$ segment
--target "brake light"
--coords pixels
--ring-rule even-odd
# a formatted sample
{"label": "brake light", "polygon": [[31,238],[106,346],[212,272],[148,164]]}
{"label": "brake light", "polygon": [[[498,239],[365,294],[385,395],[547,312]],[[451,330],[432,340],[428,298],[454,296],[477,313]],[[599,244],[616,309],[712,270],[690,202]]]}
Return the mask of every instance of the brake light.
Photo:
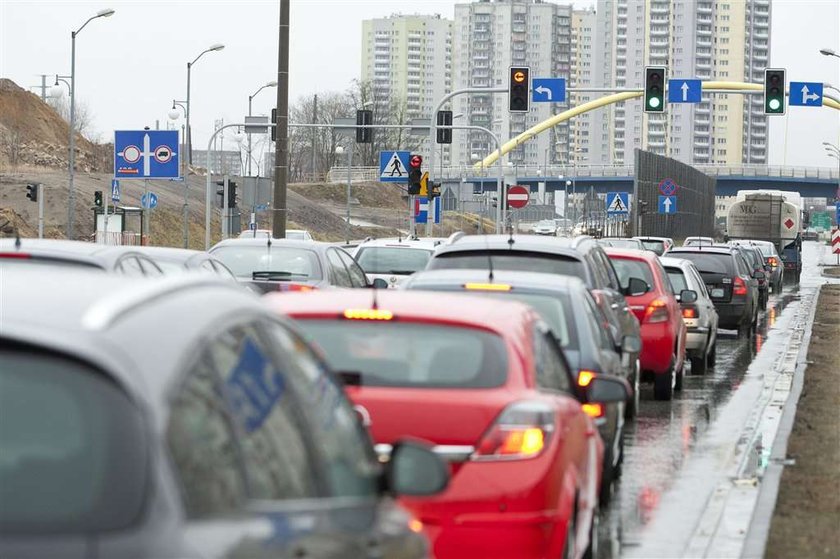
{"label": "brake light", "polygon": [[747,295],[747,290],[746,285],[744,281],[740,276],[736,276],[734,279],[733,295],[739,296],[743,296]]}
{"label": "brake light", "polygon": [[307,292],[316,290],[316,288],[312,286],[304,284],[288,283],[279,283],[277,289],[284,292]]}
{"label": "brake light", "polygon": [[604,410],[602,404],[598,403],[586,403],[582,405],[583,411],[589,416],[593,418],[599,418],[604,416]]}
{"label": "brake light", "polygon": [[647,306],[643,320],[644,322],[651,323],[664,322],[668,320],[668,314],[667,303],[661,299],[655,299]]}
{"label": "brake light", "polygon": [[588,386],[595,377],[596,373],[592,371],[588,370],[580,370],[578,377],[578,384],[580,387],[584,387]]}
{"label": "brake light", "polygon": [[483,435],[472,456],[472,460],[523,459],[531,458],[540,454],[548,443],[554,428],[554,410],[550,404],[544,402],[526,401],[508,405],[487,432]]}
{"label": "brake light", "polygon": [[393,319],[393,314],[390,310],[372,309],[346,309],[343,314],[344,318],[351,320],[378,320],[387,321]]}
{"label": "brake light", "polygon": [[409,521],[408,527],[411,531],[415,533],[421,533],[423,529],[423,523],[419,519],[413,518]]}
{"label": "brake light", "polygon": [[31,255],[26,253],[14,252],[0,252],[0,258],[5,259],[30,259]]}
{"label": "brake light", "polygon": [[505,284],[481,283],[466,283],[463,287],[467,290],[495,291],[511,291],[512,286]]}
{"label": "brake light", "polygon": [[696,308],[692,307],[686,307],[682,309],[682,314],[683,318],[691,319],[696,318],[698,316]]}
{"label": "brake light", "polygon": [[772,267],[777,267],[778,265],[778,259],[775,257],[768,257],[768,264]]}

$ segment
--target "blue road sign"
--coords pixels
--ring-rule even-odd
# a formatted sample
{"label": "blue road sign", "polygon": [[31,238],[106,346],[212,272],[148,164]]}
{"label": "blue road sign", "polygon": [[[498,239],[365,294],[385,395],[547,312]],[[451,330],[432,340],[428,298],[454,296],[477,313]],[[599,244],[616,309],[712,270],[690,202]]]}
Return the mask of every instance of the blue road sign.
{"label": "blue road sign", "polygon": [[837,201],[836,204],[835,211],[836,209],[835,223],[839,228],[840,226],[840,201]]}
{"label": "blue road sign", "polygon": [[565,78],[532,78],[532,102],[564,102],[566,99],[566,85]]}
{"label": "blue road sign", "polygon": [[174,179],[179,178],[179,143],[177,130],[140,130],[138,131],[115,131],[114,142],[114,177],[124,179]]}
{"label": "blue road sign", "polygon": [[399,182],[408,183],[408,168],[410,155],[410,151],[400,151],[389,150],[380,152],[379,179],[380,182]]}
{"label": "blue road sign", "polygon": [[119,179],[112,179],[111,192],[111,196],[112,202],[119,202],[121,198]]}
{"label": "blue road sign", "polygon": [[702,82],[698,79],[668,79],[668,103],[700,103],[702,95]]}
{"label": "blue road sign", "polygon": [[670,196],[674,195],[678,187],[678,186],[671,178],[666,178],[659,183],[658,187],[661,194],[665,196]]}
{"label": "blue road sign", "polygon": [[158,202],[158,198],[157,198],[156,194],[149,192],[141,196],[141,206],[146,209],[152,209],[156,207]]}
{"label": "blue road sign", "polygon": [[795,82],[791,81],[789,84],[789,105],[794,106],[822,106],[823,90],[823,84],[819,82]]}
{"label": "blue road sign", "polygon": [[625,192],[609,192],[606,196],[606,210],[608,215],[612,215],[629,214],[629,193]]}
{"label": "blue road sign", "polygon": [[658,212],[665,214],[672,214],[677,212],[677,196],[663,196],[661,195],[657,198],[659,199],[658,206]]}
{"label": "blue road sign", "polygon": [[439,197],[435,198],[430,203],[427,197],[417,197],[415,200],[415,223],[421,224],[425,224],[429,222],[429,212],[432,211],[432,223],[439,224],[441,216],[441,205]]}

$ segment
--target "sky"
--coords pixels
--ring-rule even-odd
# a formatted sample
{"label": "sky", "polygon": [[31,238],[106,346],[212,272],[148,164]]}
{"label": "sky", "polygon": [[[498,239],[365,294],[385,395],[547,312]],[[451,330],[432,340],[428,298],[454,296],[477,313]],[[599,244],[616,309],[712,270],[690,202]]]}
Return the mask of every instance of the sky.
{"label": "sky", "polygon": [[[117,11],[112,17],[93,20],[78,34],[76,48],[77,100],[88,105],[93,113],[93,127],[104,141],[111,141],[113,130],[165,126],[173,100],[186,98],[186,64],[213,43],[223,43],[226,49],[205,54],[192,68],[191,109],[194,149],[204,149],[216,119],[237,123],[247,114],[248,97],[262,85],[277,78],[279,0],[166,0],[102,0],[97,2],[25,0],[0,0],[0,77],[10,78],[23,88],[38,84],[45,73],[51,86],[55,74],[70,74],[71,30],[80,27],[87,18],[108,7]],[[438,14],[452,19],[455,0],[291,0],[290,101],[317,93],[346,90],[361,73],[361,20],[398,13]],[[828,82],[840,88],[840,59],[819,55],[819,48],[831,48],[840,53],[840,0],[772,0],[771,66],[788,68],[788,80]],[[824,155],[823,140],[840,145],[840,112],[827,108],[793,108],[789,108],[788,116],[771,118],[770,164],[829,167],[839,162]],[[275,89],[266,88],[253,101],[253,114],[268,114],[275,103]],[[575,1],[577,7],[594,6],[595,1]]]}

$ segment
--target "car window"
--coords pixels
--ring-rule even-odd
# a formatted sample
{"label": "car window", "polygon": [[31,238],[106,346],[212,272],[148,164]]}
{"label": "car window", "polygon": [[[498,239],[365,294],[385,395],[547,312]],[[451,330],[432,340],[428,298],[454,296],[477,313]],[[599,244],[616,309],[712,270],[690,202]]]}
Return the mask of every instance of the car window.
{"label": "car window", "polygon": [[379,471],[374,457],[370,450],[370,440],[357,418],[342,389],[328,373],[326,366],[298,336],[277,323],[271,322],[264,325],[274,351],[279,353],[289,372],[287,376],[296,391],[305,411],[309,416],[312,432],[309,439],[320,448],[320,457],[324,459],[324,467],[332,496],[374,497],[378,492],[377,483]]}
{"label": "car window", "polygon": [[131,400],[114,382],[97,370],[81,362],[39,352],[30,348],[15,350],[5,339],[0,342],[0,408],[0,534],[6,537],[16,533],[27,533],[33,538],[58,533],[89,534],[126,528],[139,519],[148,487],[148,449],[150,444],[140,412]]}
{"label": "car window", "polygon": [[674,292],[678,293],[686,289],[690,289],[687,282],[687,279],[681,269],[676,267],[667,267],[666,270],[670,283]]}
{"label": "car window", "polygon": [[485,251],[478,250],[474,251],[461,251],[441,253],[430,260],[427,269],[487,269],[491,260],[493,268],[499,270],[522,271],[557,274],[577,277],[586,281],[586,273],[583,265],[578,259],[571,256],[525,251],[493,250]]}
{"label": "car window", "polygon": [[744,258],[738,253],[735,253],[734,255],[736,263],[738,270],[738,274],[744,276],[750,276],[751,274],[749,270],[750,269]]}
{"label": "car window", "polygon": [[331,283],[336,286],[343,287],[353,287],[350,275],[345,265],[342,261],[337,251],[333,249],[328,249],[326,252],[330,268]]}
{"label": "car window", "polygon": [[436,388],[488,388],[501,386],[507,378],[508,357],[504,342],[498,335],[479,329],[397,321],[333,320],[299,320],[299,325],[309,339],[324,351],[328,363],[334,371],[359,374],[362,386],[382,386]]}
{"label": "car window", "polygon": [[282,363],[253,325],[231,328],[211,343],[209,352],[214,365],[219,372],[230,406],[232,420],[238,432],[251,498],[265,500],[308,498],[316,496],[317,490],[315,460],[305,440],[313,435],[301,411],[303,404],[289,388],[290,377],[297,372],[289,369],[287,361]]}
{"label": "car window", "polygon": [[349,254],[342,250],[337,250],[337,252],[346,266],[349,273],[351,282],[354,287],[365,287],[368,285],[368,281],[364,271],[362,269],[353,258]]}
{"label": "car window", "polygon": [[251,278],[254,271],[273,272],[286,275],[291,280],[320,280],[323,276],[317,254],[312,250],[295,247],[283,246],[278,242],[267,246],[251,245],[232,245],[216,247],[211,253],[233,272],[238,277]]}
{"label": "car window", "polygon": [[234,275],[225,265],[218,261],[208,260],[213,266],[216,273],[221,276],[227,279],[235,279]]}
{"label": "car window", "polygon": [[695,268],[693,266],[688,269],[690,274],[694,279],[694,289],[698,291],[698,295],[708,299],[709,295],[705,283]]}
{"label": "car window", "polygon": [[425,268],[432,254],[431,250],[418,248],[402,247],[384,247],[371,246],[367,247],[360,247],[356,255],[357,262],[367,273],[378,274],[387,274],[408,275]]}
{"label": "car window", "polygon": [[613,290],[620,290],[621,286],[620,281],[611,260],[605,252],[601,250],[596,251],[597,256],[600,261],[607,279],[607,283]]}
{"label": "car window", "polygon": [[620,281],[622,287],[628,287],[630,278],[635,277],[643,280],[649,285],[651,289],[655,289],[655,284],[652,271],[646,261],[634,259],[618,257],[613,257],[612,262]]}
{"label": "car window", "polygon": [[733,258],[730,254],[703,252],[699,251],[697,252],[683,252],[673,253],[673,256],[685,259],[693,262],[700,273],[706,273],[728,275],[732,275],[735,271],[735,266]]}
{"label": "car window", "polygon": [[143,257],[137,257],[140,262],[145,275],[148,277],[158,277],[163,275],[163,271],[161,269],[153,260]]}
{"label": "car window", "polygon": [[133,256],[128,256],[121,259],[117,264],[116,269],[126,275],[132,277],[142,277],[145,275],[139,260]]}
{"label": "car window", "polygon": [[200,265],[200,270],[204,272],[209,272],[215,274],[217,274],[216,270],[211,260],[207,259],[202,261]]}
{"label": "car window", "polygon": [[653,252],[660,256],[664,254],[665,250],[665,246],[663,241],[655,240],[643,240],[641,241],[645,249]]}
{"label": "car window", "polygon": [[668,276],[666,272],[659,259],[655,259],[652,265],[656,275],[658,275],[661,284],[663,285],[666,292],[674,293],[672,286],[668,280],[667,281]]}
{"label": "car window", "polygon": [[578,317],[581,321],[585,322],[591,331],[592,337],[599,345],[602,349],[611,350],[615,350],[615,344],[605,319],[601,311],[591,296],[587,293],[584,297],[585,302],[588,312],[584,313]]}
{"label": "car window", "polygon": [[565,361],[556,343],[544,328],[539,326],[534,328],[534,357],[537,386],[543,389],[570,393],[571,389],[569,371]]}

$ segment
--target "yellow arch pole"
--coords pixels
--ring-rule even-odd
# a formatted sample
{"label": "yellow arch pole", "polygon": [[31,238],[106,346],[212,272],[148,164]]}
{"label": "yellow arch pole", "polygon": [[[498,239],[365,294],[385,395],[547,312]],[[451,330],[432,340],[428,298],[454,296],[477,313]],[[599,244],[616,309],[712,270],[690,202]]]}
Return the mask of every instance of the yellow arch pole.
{"label": "yellow arch pole", "polygon": [[[534,126],[505,143],[500,149],[491,153],[483,160],[474,165],[475,170],[490,167],[500,156],[508,153],[517,146],[560,123],[579,115],[607,105],[643,96],[641,91],[629,91],[609,95],[583,104],[556,115]],[[763,84],[746,83],[742,82],[711,81],[702,83],[702,89],[707,90],[731,90],[736,92],[746,90],[764,90]],[[823,97],[823,106],[829,107],[840,110],[840,104],[833,100]]]}

